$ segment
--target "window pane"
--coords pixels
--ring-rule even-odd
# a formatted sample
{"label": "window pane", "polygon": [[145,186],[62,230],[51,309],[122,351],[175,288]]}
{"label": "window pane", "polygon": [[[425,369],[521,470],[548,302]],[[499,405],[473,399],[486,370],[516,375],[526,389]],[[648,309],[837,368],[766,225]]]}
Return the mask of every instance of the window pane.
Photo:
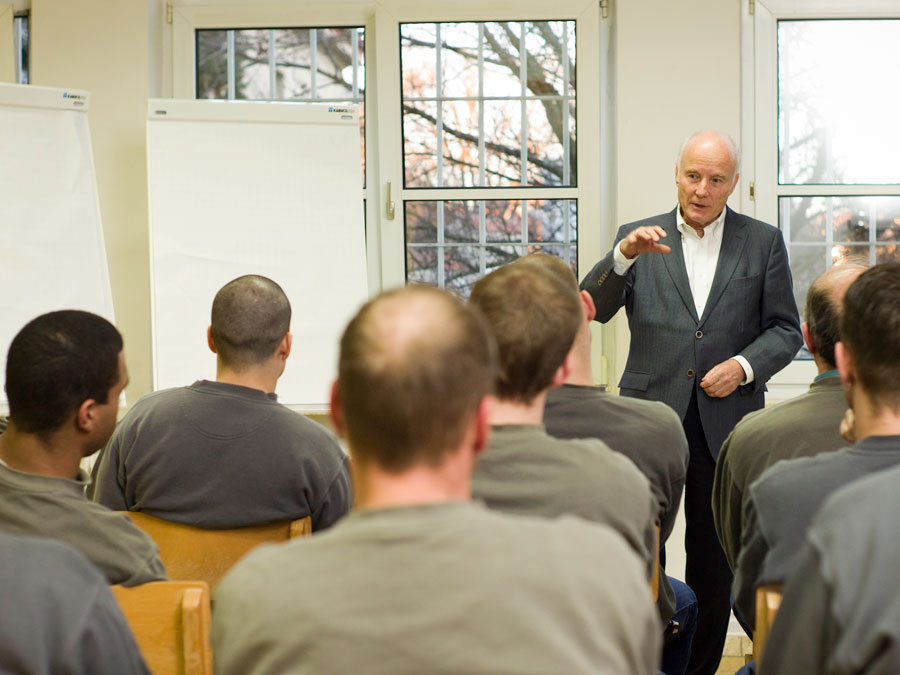
{"label": "window pane", "polygon": [[356,103],[359,108],[363,177],[365,181],[365,88],[364,29],[360,27],[318,28],[269,28],[196,31],[196,98],[296,101],[317,101],[333,103]]}
{"label": "window pane", "polygon": [[887,74],[896,72],[900,66],[900,20],[818,20],[778,21],[779,182],[785,184],[900,183],[900,130],[896,123],[896,112],[900,105],[900,92]]}
{"label": "window pane", "polygon": [[[575,185],[575,21],[545,21],[541,22],[482,22],[401,24],[401,64],[405,178],[405,187],[558,186]],[[422,156],[429,156],[428,167],[421,167]]]}
{"label": "window pane", "polygon": [[16,77],[15,81],[19,84],[26,84],[30,83],[29,54],[30,50],[29,45],[29,15],[14,16],[13,28],[14,36],[15,65]]}
{"label": "window pane", "polygon": [[[530,200],[475,200],[405,201],[405,219],[407,250],[407,281],[427,283],[452,289],[467,297],[473,284],[486,273],[529,253],[542,252],[557,256],[569,263],[575,272],[577,263],[577,200],[534,199]],[[528,229],[523,233],[523,225],[526,221]]]}

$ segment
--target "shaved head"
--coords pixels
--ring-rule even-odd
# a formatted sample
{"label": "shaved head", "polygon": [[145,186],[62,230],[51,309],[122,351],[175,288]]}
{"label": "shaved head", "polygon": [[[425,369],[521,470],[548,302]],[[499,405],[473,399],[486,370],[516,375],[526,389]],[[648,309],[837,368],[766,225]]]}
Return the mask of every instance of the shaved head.
{"label": "shaved head", "polygon": [[413,286],[384,293],[367,303],[348,324],[341,341],[337,390],[349,442],[355,456],[373,461],[383,470],[396,474],[420,464],[436,467],[450,453],[458,448],[468,424],[475,414],[483,398],[493,391],[496,366],[495,348],[483,317],[450,294],[433,288]]}
{"label": "shaved head", "polygon": [[282,288],[272,280],[260,275],[245,275],[229,282],[218,291],[213,302],[211,316],[211,333],[218,357],[223,364],[236,371],[244,370],[263,364],[273,355],[290,328],[291,306]]}

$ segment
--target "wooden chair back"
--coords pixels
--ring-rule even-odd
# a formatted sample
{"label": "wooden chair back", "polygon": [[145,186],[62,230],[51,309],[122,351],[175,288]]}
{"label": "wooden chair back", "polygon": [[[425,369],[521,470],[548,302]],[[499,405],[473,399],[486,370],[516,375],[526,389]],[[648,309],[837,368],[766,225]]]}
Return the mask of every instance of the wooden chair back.
{"label": "wooden chair back", "polygon": [[210,530],[168,521],[140,512],[125,512],[139,528],[149,535],[157,544],[169,578],[173,580],[204,581],[213,589],[235,563],[255,547],[264,543],[279,543],[296,537],[312,535],[311,518],[224,530]]}
{"label": "wooden chair back", "polygon": [[212,675],[213,671],[210,641],[210,590],[205,582],[192,582],[166,581],[149,583],[133,587],[111,586],[112,590],[131,628],[145,661],[154,675]]}
{"label": "wooden chair back", "polygon": [[660,530],[659,526],[656,526],[656,556],[654,561],[653,572],[651,579],[651,592],[654,602],[658,601],[660,580]]}
{"label": "wooden chair back", "polygon": [[756,621],[753,638],[753,656],[757,666],[758,673],[766,640],[769,633],[782,600],[783,585],[778,584],[759,586],[756,592]]}

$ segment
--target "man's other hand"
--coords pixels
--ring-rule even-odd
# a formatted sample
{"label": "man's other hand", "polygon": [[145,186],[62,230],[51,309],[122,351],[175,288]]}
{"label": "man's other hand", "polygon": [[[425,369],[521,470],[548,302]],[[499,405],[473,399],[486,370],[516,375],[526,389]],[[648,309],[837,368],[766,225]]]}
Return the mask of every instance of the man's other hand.
{"label": "man's other hand", "polygon": [[718,364],[708,371],[705,377],[701,380],[700,385],[708,396],[715,398],[729,396],[746,377],[744,370],[738,361],[732,358]]}
{"label": "man's other hand", "polygon": [[667,236],[665,230],[659,226],[644,226],[635,229],[622,239],[619,245],[621,253],[628,259],[632,259],[637,255],[648,252],[667,253],[671,251],[670,247],[659,243],[660,239]]}

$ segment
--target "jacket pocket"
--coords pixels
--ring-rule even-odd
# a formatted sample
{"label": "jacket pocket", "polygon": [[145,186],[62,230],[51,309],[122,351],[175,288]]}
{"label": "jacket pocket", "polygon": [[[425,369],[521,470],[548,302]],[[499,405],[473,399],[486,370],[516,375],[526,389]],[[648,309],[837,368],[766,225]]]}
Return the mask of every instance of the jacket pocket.
{"label": "jacket pocket", "polygon": [[650,380],[650,374],[636,371],[625,370],[622,375],[619,384],[619,389],[631,389],[639,391],[647,391]]}

